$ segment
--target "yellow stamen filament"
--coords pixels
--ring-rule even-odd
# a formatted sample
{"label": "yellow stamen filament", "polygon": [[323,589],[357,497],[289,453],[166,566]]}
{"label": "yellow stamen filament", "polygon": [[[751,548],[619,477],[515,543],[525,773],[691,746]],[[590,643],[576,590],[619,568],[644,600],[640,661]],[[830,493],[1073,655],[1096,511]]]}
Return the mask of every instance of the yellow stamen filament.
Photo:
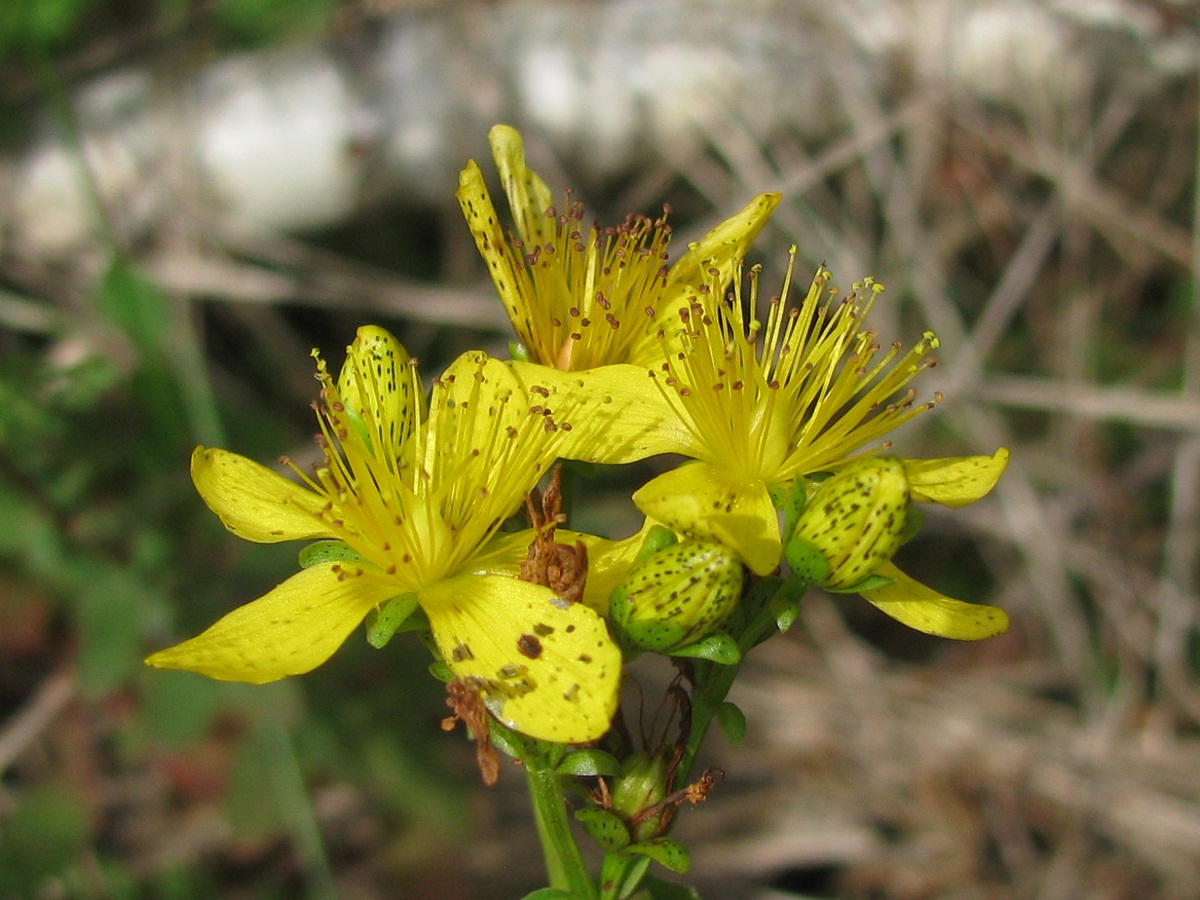
{"label": "yellow stamen filament", "polygon": [[490,241],[488,252],[507,257],[505,267],[515,283],[511,297],[503,295],[517,335],[535,361],[565,370],[579,370],[626,360],[638,337],[644,307],[654,308],[667,282],[667,250],[671,233],[666,210],[658,220],[634,215],[617,227],[592,226],[585,236],[582,226],[583,205],[568,196],[563,214],[552,208],[546,211],[544,234],[551,235],[544,243],[528,246],[516,237]]}
{"label": "yellow stamen filament", "polygon": [[[430,414],[422,418],[415,364],[409,363],[398,421],[390,422],[385,404],[364,403],[362,410],[348,410],[322,360],[318,360],[318,377],[322,385],[317,411],[324,462],[309,476],[287,461],[310,489],[328,498],[321,516],[331,531],[403,590],[416,591],[458,570],[516,509],[556,457],[548,448],[556,429],[570,426],[518,388],[488,384],[490,360],[476,353],[474,370],[464,367],[435,383]],[[358,371],[358,379],[370,397],[392,398],[396,386],[379,380],[372,371]]]}
{"label": "yellow stamen filament", "polygon": [[680,334],[659,333],[664,348],[673,340],[678,347],[652,376],[704,452],[702,458],[738,476],[775,483],[800,475],[843,465],[854,451],[881,437],[942,399],[914,406],[914,391],[900,392],[934,360],[924,358],[938,342],[931,332],[905,353],[897,342],[881,355],[874,331],[860,330],[882,287],[869,279],[854,285],[852,292],[836,305],[824,299],[830,276],[824,268],[818,269],[806,297],[796,308],[787,305],[796,254],[793,247],[781,295],[769,300],[765,325],[757,319],[759,266],[750,269],[748,297],[737,279],[727,300],[716,308],[709,290],[679,312]]}

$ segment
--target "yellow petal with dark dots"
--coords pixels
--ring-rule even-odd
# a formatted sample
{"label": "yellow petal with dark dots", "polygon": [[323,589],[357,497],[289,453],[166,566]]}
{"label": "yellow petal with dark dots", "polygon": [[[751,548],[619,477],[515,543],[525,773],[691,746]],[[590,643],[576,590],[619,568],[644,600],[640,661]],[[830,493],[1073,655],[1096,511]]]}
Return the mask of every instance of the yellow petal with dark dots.
{"label": "yellow petal with dark dots", "polygon": [[876,574],[894,579],[893,583],[879,589],[863,592],[862,596],[886,614],[914,630],[941,637],[962,640],[977,640],[1001,634],[1007,630],[1009,623],[1007,614],[999,608],[955,600],[944,596],[907,576],[890,562],[876,570]]}
{"label": "yellow petal with dark dots", "polygon": [[910,484],[913,501],[932,502],[956,508],[970,504],[990,492],[1006,468],[1009,458],[1009,451],[1002,447],[992,456],[976,456],[922,460],[906,459],[902,461]]}
{"label": "yellow petal with dark dots", "polygon": [[403,446],[412,430],[418,425],[423,392],[408,353],[395,337],[381,327],[366,325],[359,328],[354,342],[347,348],[347,358],[340,371],[336,384],[338,396],[349,412],[353,421],[363,428],[370,448],[387,448],[393,452]]}
{"label": "yellow petal with dark dots", "polygon": [[777,512],[771,501],[768,490],[761,481],[740,481],[710,463],[692,462],[655,477],[633,495],[634,504],[646,515],[683,534],[712,539],[735,551],[755,574],[767,575],[779,565],[782,549]]}
{"label": "yellow petal with dark dots", "polygon": [[781,200],[779,193],[762,193],[749,202],[743,209],[714,227],[700,241],[693,243],[671,268],[667,284],[690,283],[703,284],[710,278],[723,287],[728,285],[734,275],[736,265],[741,261]]}
{"label": "yellow petal with dark dots", "polygon": [[597,739],[607,731],[616,709],[622,656],[609,635],[604,620],[586,605],[564,601],[548,588],[507,577],[471,575],[441,581],[421,592],[421,603],[442,656],[457,677],[478,690],[492,713],[508,727],[532,737],[559,743],[581,743]]}
{"label": "yellow petal with dark dots", "polygon": [[145,662],[153,667],[193,671],[212,678],[258,684],[308,672],[325,662],[363,620],[367,612],[396,594],[395,586],[368,576],[356,565],[344,562],[321,565],[302,570],[264,596],[227,614],[199,636],[151,655]]}
{"label": "yellow petal with dark dots", "polygon": [[517,232],[525,243],[536,247],[554,239],[556,221],[546,215],[553,204],[552,194],[541,178],[526,166],[522,137],[517,130],[507,125],[496,125],[489,131],[489,141],[497,169],[512,212]]}
{"label": "yellow petal with dark dots", "polygon": [[685,452],[695,446],[690,434],[643,368],[628,364],[611,365],[580,371],[561,371],[537,364],[513,361],[508,364],[523,387],[533,398],[541,398],[543,407],[561,427],[556,452],[563,458],[608,464],[622,464],[669,452]]}
{"label": "yellow petal with dark dots", "polygon": [[327,498],[310,491],[259,463],[223,449],[196,447],[191,460],[191,476],[198,491],[208,506],[231,532],[247,540],[264,543],[294,540],[309,540],[334,536],[317,516],[328,503]]}
{"label": "yellow petal with dark dots", "polygon": [[520,339],[527,343],[533,341],[530,351],[538,358],[549,357],[552,349],[542,346],[537,337],[541,334],[540,323],[534,319],[534,314],[544,312],[531,306],[529,279],[523,263],[512,251],[480,169],[474,161],[470,161],[459,175],[459,187],[456,194],[461,209],[498,294]]}

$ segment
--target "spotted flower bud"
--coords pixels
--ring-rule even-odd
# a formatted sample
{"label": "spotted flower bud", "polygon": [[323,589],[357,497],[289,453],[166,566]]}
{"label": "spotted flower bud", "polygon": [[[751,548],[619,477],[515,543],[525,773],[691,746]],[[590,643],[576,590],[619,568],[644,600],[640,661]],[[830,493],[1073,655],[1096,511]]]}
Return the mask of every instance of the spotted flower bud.
{"label": "spotted flower bud", "polygon": [[910,489],[901,460],[891,457],[868,457],[854,463],[819,485],[800,515],[784,553],[794,572],[814,583],[833,591],[854,590],[889,561],[902,543],[908,516]]}
{"label": "spotted flower bud", "polygon": [[635,565],[612,598],[611,615],[618,629],[632,645],[641,649],[666,653],[689,645],[711,633],[733,610],[741,594],[743,579],[742,563],[733,552],[717,542],[689,539],[661,549]]}

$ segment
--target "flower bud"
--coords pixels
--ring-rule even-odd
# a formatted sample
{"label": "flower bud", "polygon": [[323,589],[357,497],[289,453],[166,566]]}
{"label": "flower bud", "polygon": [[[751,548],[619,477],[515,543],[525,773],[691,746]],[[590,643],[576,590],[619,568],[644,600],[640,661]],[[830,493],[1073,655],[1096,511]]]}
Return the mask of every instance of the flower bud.
{"label": "flower bud", "polygon": [[852,590],[875,572],[895,554],[902,542],[907,522],[910,490],[902,463],[895,457],[876,457],[862,458],[819,485],[800,515],[784,553],[794,572],[831,591]]}
{"label": "flower bud", "polygon": [[743,565],[733,552],[719,543],[689,538],[657,551],[633,567],[612,599],[611,615],[620,632],[635,646],[645,650],[668,652],[691,644],[707,635],[733,611],[741,594],[743,579]]}
{"label": "flower bud", "polygon": [[661,755],[648,755],[638,752],[625,761],[621,775],[615,780],[611,789],[612,808],[630,827],[631,835],[637,842],[653,837],[661,822],[663,814],[661,810],[650,812],[654,807],[662,802],[667,794],[667,762]]}

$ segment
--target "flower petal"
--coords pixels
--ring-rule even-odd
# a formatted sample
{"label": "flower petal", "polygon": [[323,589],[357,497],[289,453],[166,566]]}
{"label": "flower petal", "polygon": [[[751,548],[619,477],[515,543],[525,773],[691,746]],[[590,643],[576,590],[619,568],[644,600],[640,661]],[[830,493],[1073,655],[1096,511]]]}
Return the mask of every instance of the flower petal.
{"label": "flower petal", "polygon": [[878,568],[876,574],[894,579],[893,583],[879,589],[863,592],[862,596],[883,612],[905,625],[923,633],[960,640],[975,640],[1002,634],[1007,630],[1009,622],[1007,614],[999,608],[955,600],[942,595],[906,575],[890,562]]}
{"label": "flower petal", "polygon": [[532,737],[559,743],[581,743],[597,739],[607,731],[616,708],[622,656],[608,634],[605,621],[587,606],[562,600],[548,588],[504,576],[465,576],[441,581],[421,593],[421,601],[440,651],[457,677],[478,688],[492,713],[507,726]]}
{"label": "flower petal", "polygon": [[528,245],[537,246],[553,240],[557,222],[545,214],[554,205],[551,192],[540,177],[526,166],[522,137],[517,130],[508,125],[496,125],[489,131],[489,141],[497,169],[512,212],[516,229],[522,240]]}
{"label": "flower petal", "polygon": [[362,570],[347,563],[331,563],[304,569],[262,597],[227,614],[199,636],[151,655],[145,662],[153,667],[193,671],[217,679],[258,684],[308,672],[325,662],[361,622],[369,610],[396,595],[396,587],[363,575]]}
{"label": "flower petal", "polygon": [[195,486],[207,505],[231,532],[247,540],[263,543],[333,537],[317,516],[327,503],[326,499],[256,462],[222,449],[197,447],[191,457],[191,475]]}
{"label": "flower petal", "polygon": [[545,397],[545,406],[554,413],[560,425],[565,422],[570,428],[560,430],[557,453],[564,458],[608,464],[619,464],[636,461],[658,454],[698,452],[694,441],[645,369],[631,364],[619,364],[572,372],[563,371],[531,363],[514,361],[507,363],[530,395]]}
{"label": "flower petal", "polygon": [[[732,280],[736,265],[745,255],[750,245],[759,234],[781,199],[779,193],[761,193],[741,210],[709,231],[701,240],[693,244],[672,266],[668,275],[668,284],[684,283],[699,286],[715,278],[723,289]],[[718,276],[708,271],[713,269],[717,270]],[[722,290],[716,296],[724,296]]]}
{"label": "flower petal", "polygon": [[628,355],[628,361],[657,369],[665,357],[679,350],[679,318],[681,309],[697,299],[723,298],[747,251],[780,201],[780,194],[764,193],[756,197],[740,211],[714,228],[699,241],[694,243],[670,268],[662,297],[650,314]]}
{"label": "flower petal", "polygon": [[531,318],[533,314],[529,298],[523,289],[529,281],[523,270],[523,264],[511,250],[479,166],[472,159],[461,172],[456,196],[479,251],[487,266],[497,292],[518,334],[524,338],[536,334]]}
{"label": "flower petal", "polygon": [[654,523],[647,519],[639,531],[627,538],[619,540],[610,540],[585,534],[559,530],[560,540],[565,541],[582,540],[588,549],[588,574],[582,602],[603,615],[607,615],[609,608],[609,599],[614,589],[621,584],[634,564],[641,549],[646,535]]}
{"label": "flower petal", "polygon": [[654,478],[635,493],[632,499],[640,510],[673,530],[693,536],[710,538],[736,551],[752,571],[759,575],[769,574],[778,566],[782,552],[778,516],[765,485],[760,481],[738,481],[713,465],[702,462],[690,462]]}
{"label": "flower petal", "polygon": [[1002,447],[992,456],[976,456],[922,460],[906,459],[902,460],[910,484],[913,501],[937,503],[955,508],[970,504],[990,492],[1007,466],[1010,451]]}

